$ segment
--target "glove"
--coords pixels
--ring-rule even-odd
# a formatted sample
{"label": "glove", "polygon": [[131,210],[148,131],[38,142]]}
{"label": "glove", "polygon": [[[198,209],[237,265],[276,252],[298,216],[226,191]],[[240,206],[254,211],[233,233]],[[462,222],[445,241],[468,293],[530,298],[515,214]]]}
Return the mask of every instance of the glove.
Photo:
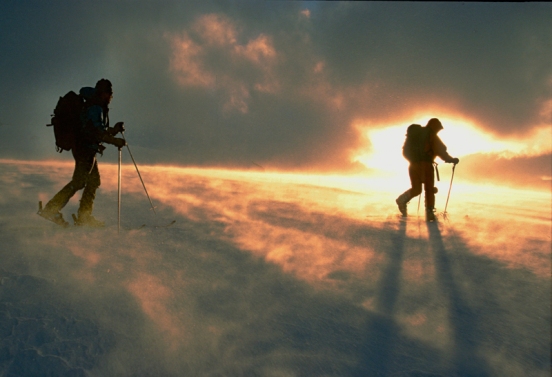
{"label": "glove", "polygon": [[108,127],[106,131],[109,135],[114,136],[121,132],[121,133],[125,131],[124,124],[123,122],[119,122],[113,127]]}
{"label": "glove", "polygon": [[118,148],[120,149],[125,146],[126,146],[126,141],[124,139],[120,138],[114,138],[112,144]]}
{"label": "glove", "polygon": [[124,126],[124,122],[117,122],[113,128],[115,132],[115,134],[124,132],[125,130]]}
{"label": "glove", "polygon": [[120,149],[126,145],[126,141],[124,139],[120,138],[116,138],[106,132],[103,136],[102,141],[108,143],[117,147]]}
{"label": "glove", "polygon": [[455,165],[459,163],[459,159],[458,158],[454,158],[449,161],[449,162],[454,164]]}

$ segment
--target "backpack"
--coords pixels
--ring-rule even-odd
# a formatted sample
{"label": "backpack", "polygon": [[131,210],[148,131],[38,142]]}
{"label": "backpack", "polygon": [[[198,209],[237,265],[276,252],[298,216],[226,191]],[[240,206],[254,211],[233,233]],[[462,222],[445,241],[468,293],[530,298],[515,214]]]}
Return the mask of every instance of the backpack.
{"label": "backpack", "polygon": [[403,155],[410,163],[415,162],[426,161],[433,162],[433,156],[425,148],[430,136],[429,129],[418,124],[412,124],[407,129],[406,138],[403,147]]}
{"label": "backpack", "polygon": [[77,135],[81,128],[81,114],[84,108],[84,99],[79,95],[72,91],[70,91],[65,96],[60,97],[54,110],[54,114],[52,115],[51,124],[47,124],[47,126],[53,126],[56,145],[56,150],[60,153],[64,150],[70,151],[71,149],[75,147]]}

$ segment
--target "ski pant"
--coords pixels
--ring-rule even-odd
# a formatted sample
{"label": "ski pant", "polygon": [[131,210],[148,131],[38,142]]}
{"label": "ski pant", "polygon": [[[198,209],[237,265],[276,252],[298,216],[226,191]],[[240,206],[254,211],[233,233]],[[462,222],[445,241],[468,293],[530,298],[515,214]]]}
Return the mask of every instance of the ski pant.
{"label": "ski pant", "polygon": [[434,168],[432,162],[421,161],[423,162],[415,162],[410,164],[409,169],[409,173],[411,184],[411,188],[403,193],[407,200],[408,201],[422,193],[422,186],[423,184],[425,195],[425,207],[428,209],[433,209],[435,205],[434,178]]}
{"label": "ski pant", "polygon": [[75,160],[75,165],[72,180],[59,191],[45,206],[45,211],[57,212],[61,210],[75,194],[79,190],[84,189],[81,198],[78,213],[78,217],[89,215],[92,213],[96,190],[101,184],[99,172],[96,159],[96,152],[83,149],[79,149],[73,148],[72,153]]}

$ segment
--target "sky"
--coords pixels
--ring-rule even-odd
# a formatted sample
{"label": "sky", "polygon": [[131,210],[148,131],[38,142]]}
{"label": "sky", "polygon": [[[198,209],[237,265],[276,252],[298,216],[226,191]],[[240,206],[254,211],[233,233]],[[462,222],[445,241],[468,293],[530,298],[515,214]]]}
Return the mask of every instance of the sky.
{"label": "sky", "polygon": [[538,187],[550,187],[552,139],[552,5],[548,3],[467,3],[244,1],[19,1],[5,0],[0,3],[0,80],[4,89],[0,94],[0,158],[32,160],[70,159],[70,153],[56,154],[52,129],[45,127],[60,95],[94,84],[102,77],[113,82],[114,95],[110,115],[112,122],[125,121],[127,139],[137,158],[144,164],[222,167],[292,171],[361,172],[375,167],[405,171],[400,149],[406,127],[413,122],[426,123],[431,116],[441,118],[445,128],[440,134],[452,154],[464,162],[464,175],[476,179],[491,178]]}

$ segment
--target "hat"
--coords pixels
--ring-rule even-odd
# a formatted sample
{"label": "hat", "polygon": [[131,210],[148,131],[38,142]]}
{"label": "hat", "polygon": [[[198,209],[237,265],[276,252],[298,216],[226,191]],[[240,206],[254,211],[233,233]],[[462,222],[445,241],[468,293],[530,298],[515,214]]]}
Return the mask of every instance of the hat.
{"label": "hat", "polygon": [[95,88],[98,94],[99,93],[107,93],[111,94],[113,93],[112,89],[112,85],[110,81],[102,78],[96,83]]}
{"label": "hat", "polygon": [[443,129],[442,123],[436,118],[432,118],[428,121],[427,126],[433,129],[436,132]]}

